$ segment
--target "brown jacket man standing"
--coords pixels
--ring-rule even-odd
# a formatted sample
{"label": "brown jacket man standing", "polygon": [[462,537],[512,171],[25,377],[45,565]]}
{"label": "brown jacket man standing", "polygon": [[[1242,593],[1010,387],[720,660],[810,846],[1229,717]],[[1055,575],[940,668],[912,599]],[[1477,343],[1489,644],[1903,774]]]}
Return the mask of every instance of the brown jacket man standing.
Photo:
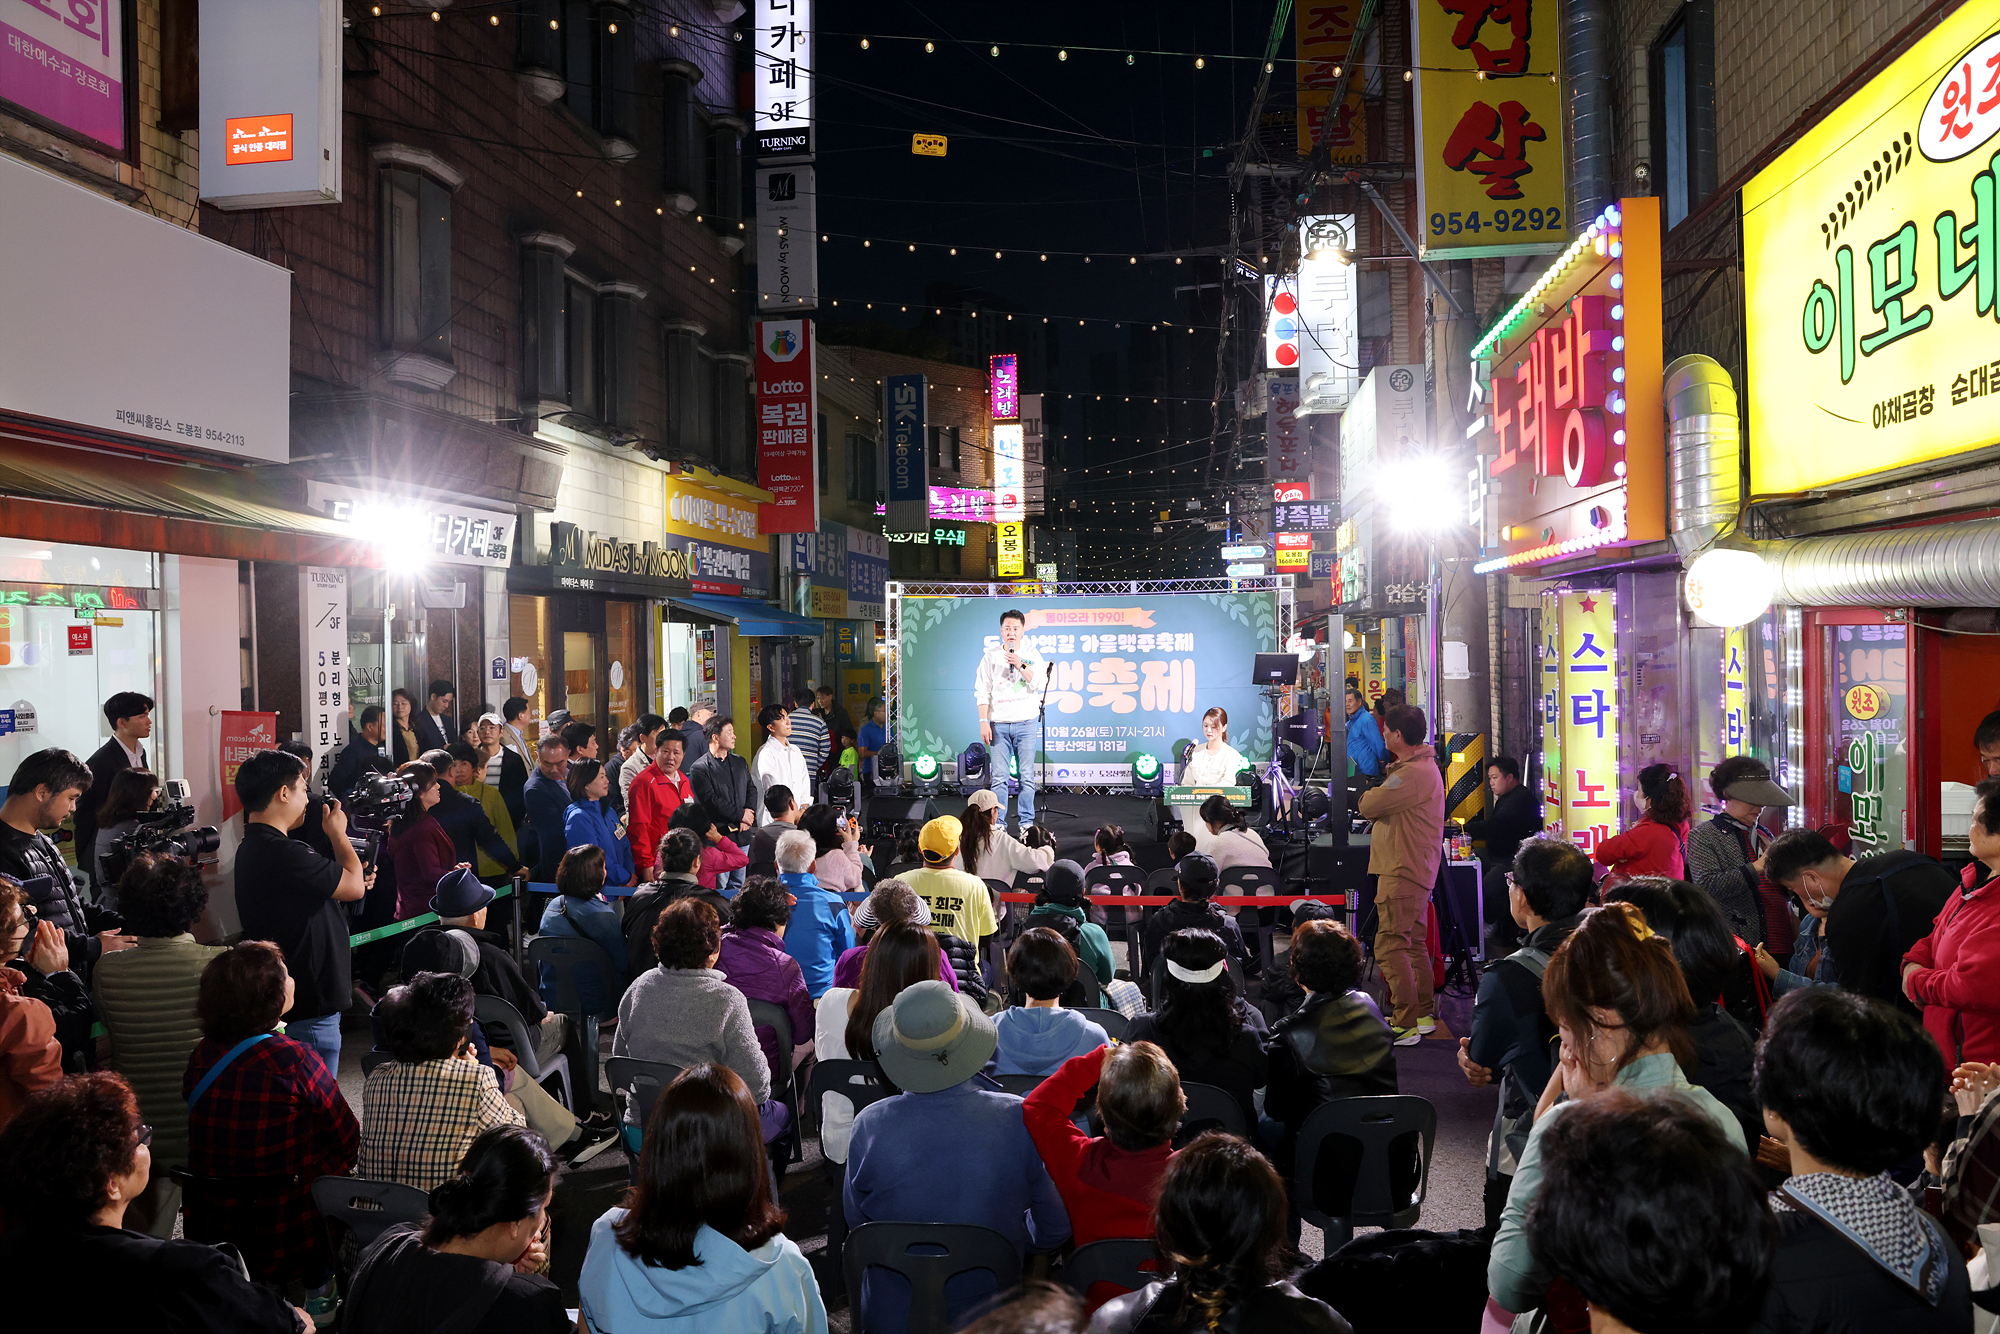
{"label": "brown jacket man standing", "polygon": [[1444,786],[1432,747],[1427,743],[1428,721],[1422,709],[1406,704],[1388,710],[1382,736],[1393,758],[1382,783],[1360,796],[1359,813],[1372,822],[1369,872],[1378,878],[1375,901],[1379,923],[1374,949],[1394,1006],[1392,1024],[1396,1046],[1414,1045],[1435,1028],[1433,984],[1427,930],[1430,894],[1440,865],[1444,811]]}

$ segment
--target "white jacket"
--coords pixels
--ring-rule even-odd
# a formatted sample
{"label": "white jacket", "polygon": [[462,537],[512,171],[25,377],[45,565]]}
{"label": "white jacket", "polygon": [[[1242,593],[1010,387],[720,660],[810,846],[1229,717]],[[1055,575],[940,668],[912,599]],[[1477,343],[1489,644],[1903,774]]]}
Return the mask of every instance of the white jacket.
{"label": "white jacket", "polygon": [[974,678],[975,704],[986,707],[988,720],[998,723],[1024,722],[1037,718],[1047,664],[1024,642],[1016,651],[1026,670],[1018,672],[1007,663],[1007,651],[1004,645],[997,645],[982,656]]}
{"label": "white jacket", "polygon": [[[1055,848],[1030,848],[1004,830],[996,827],[974,873],[981,878],[1001,881],[1011,886],[1017,873],[1024,871],[1046,872],[1055,859]],[[951,861],[950,866],[956,869],[965,870],[963,848]]]}
{"label": "white jacket", "polygon": [[758,822],[759,826],[773,823],[773,818],[765,807],[765,795],[772,786],[783,785],[789,788],[802,808],[811,804],[813,799],[811,778],[804,754],[798,747],[772,737],[757,749],[751,769],[756,792]]}

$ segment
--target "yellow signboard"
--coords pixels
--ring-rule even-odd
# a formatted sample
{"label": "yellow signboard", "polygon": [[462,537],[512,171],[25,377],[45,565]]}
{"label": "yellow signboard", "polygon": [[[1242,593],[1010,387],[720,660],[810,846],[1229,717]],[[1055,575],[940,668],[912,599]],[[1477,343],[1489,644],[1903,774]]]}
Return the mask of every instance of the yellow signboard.
{"label": "yellow signboard", "polygon": [[1605,590],[1571,590],[1560,595],[1560,676],[1558,705],[1561,737],[1559,792],[1563,831],[1575,845],[1588,853],[1618,831],[1620,792],[1617,762],[1617,717],[1618,678],[1612,593]]}
{"label": "yellow signboard", "polygon": [[848,593],[846,589],[815,586],[810,587],[810,615],[821,618],[844,619],[848,616]]}
{"label": "yellow signboard", "polygon": [[675,535],[708,541],[755,552],[769,552],[769,538],[759,532],[759,501],[772,493],[699,469],[687,469],[664,475],[665,501],[664,531]]}
{"label": "yellow signboard", "polygon": [[1012,522],[998,524],[997,578],[1021,577],[1024,572],[1025,543],[1022,523]]}
{"label": "yellow signboard", "polygon": [[1975,1],[1944,18],[1911,49],[1818,124],[1742,189],[1751,485],[1759,497],[1789,494],[1941,458],[2000,438],[2000,159],[2000,6]]}
{"label": "yellow signboard", "polygon": [[1468,5],[1462,0],[1414,0],[1417,47],[1415,61],[1420,245],[1426,256],[1466,257],[1558,251],[1584,220],[1567,218],[1561,89],[1554,79],[1559,69],[1557,0],[1520,0],[1508,5]]}
{"label": "yellow signboard", "polygon": [[[1318,143],[1328,145],[1335,163],[1366,161],[1365,117],[1360,104],[1364,71],[1350,68],[1350,54],[1363,0],[1300,0],[1296,10],[1294,71],[1296,80],[1298,153],[1309,157]],[[1332,93],[1345,78],[1350,88],[1342,108],[1329,119]]]}
{"label": "yellow signboard", "polygon": [[920,155],[942,157],[946,156],[948,143],[946,135],[913,134],[912,147],[913,154]]}

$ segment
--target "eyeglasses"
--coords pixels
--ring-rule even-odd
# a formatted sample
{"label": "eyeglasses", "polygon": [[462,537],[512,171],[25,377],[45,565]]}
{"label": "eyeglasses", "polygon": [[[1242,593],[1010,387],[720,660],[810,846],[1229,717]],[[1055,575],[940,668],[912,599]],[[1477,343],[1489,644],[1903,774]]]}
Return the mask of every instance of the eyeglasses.
{"label": "eyeglasses", "polygon": [[135,1146],[149,1146],[152,1141],[154,1131],[152,1126],[143,1123],[138,1126]]}

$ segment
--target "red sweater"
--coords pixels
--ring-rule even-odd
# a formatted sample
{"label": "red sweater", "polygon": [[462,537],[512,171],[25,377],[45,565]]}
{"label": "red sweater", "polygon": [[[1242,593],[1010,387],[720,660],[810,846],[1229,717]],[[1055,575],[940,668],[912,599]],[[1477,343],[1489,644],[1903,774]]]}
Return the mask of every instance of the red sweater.
{"label": "red sweater", "polygon": [[388,839],[387,846],[395,870],[398,902],[396,918],[402,920],[429,912],[439,880],[456,865],[456,849],[450,837],[429,809],[416,818],[398,821],[399,829]]}
{"label": "red sweater", "polygon": [[1688,826],[1684,823],[1677,828],[1646,817],[1626,832],[1603,841],[1592,854],[1592,860],[1626,877],[1657,876],[1678,880],[1686,877],[1683,849]]}
{"label": "red sweater", "polygon": [[1066,1207],[1077,1247],[1106,1239],[1153,1237],[1153,1214],[1161,1177],[1174,1151],[1167,1144],[1134,1153],[1117,1148],[1108,1137],[1091,1137],[1069,1120],[1079,1100],[1096,1084],[1108,1046],[1070,1059],[1024,1098],[1023,1120]]}
{"label": "red sweater", "polygon": [[1978,863],[1967,866],[1963,879],[1970,893],[1952,894],[1936,918],[1932,932],[1907,952],[1903,963],[1919,965],[1905,980],[1906,993],[1923,1008],[1924,1025],[1938,1043],[1948,1072],[1961,1062],[1992,1062],[2000,1059],[2000,880],[1971,890]]}
{"label": "red sweater", "polygon": [[726,837],[721,842],[705,844],[697,873],[697,881],[703,888],[714,889],[720,875],[746,867],[748,863],[747,853]]}
{"label": "red sweater", "polygon": [[642,873],[641,880],[650,879],[660,842],[667,832],[670,819],[681,803],[692,799],[691,783],[685,774],[677,769],[670,779],[655,765],[649,765],[633,779],[628,798],[628,835],[635,866]]}

